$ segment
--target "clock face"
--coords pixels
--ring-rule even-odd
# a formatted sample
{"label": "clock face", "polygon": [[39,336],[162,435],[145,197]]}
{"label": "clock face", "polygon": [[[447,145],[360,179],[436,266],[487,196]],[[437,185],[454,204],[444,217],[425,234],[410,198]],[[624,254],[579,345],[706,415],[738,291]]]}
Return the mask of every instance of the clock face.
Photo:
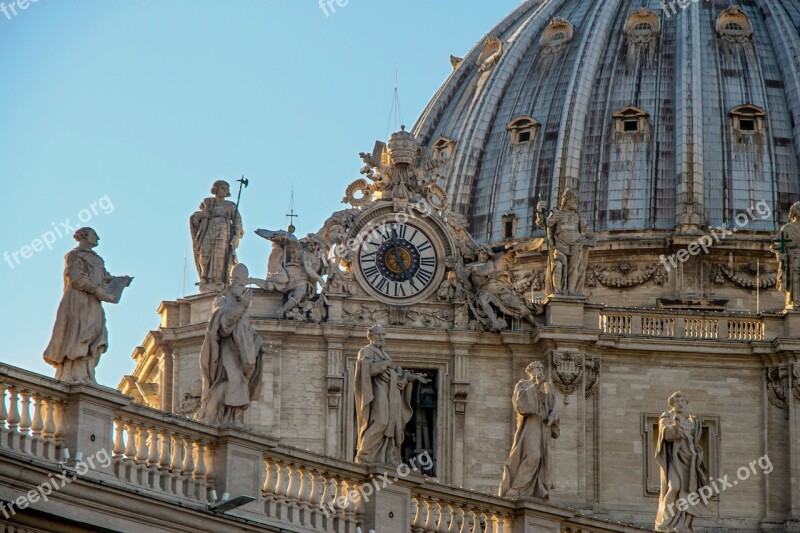
{"label": "clock face", "polygon": [[439,262],[434,244],[424,230],[410,223],[388,222],[374,228],[364,241],[359,252],[359,264],[360,272],[370,289],[382,299],[405,303],[419,299],[425,295],[438,276]]}

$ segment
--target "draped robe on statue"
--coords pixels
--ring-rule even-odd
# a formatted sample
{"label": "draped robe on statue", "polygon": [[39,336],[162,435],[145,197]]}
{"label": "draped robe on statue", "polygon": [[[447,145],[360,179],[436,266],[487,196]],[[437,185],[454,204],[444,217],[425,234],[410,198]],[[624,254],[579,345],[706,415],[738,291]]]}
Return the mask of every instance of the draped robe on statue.
{"label": "draped robe on statue", "polygon": [[[515,497],[533,496],[537,498],[546,499],[554,485],[552,463],[549,450],[551,438],[558,438],[560,431],[560,424],[555,409],[556,398],[549,384],[545,383],[539,389],[531,379],[523,379],[516,386],[512,400],[517,417],[517,428],[514,436],[512,448],[504,467],[503,478],[499,492],[500,496]],[[545,424],[545,420],[550,420],[550,426]]]}
{"label": "draped robe on statue", "polygon": [[679,510],[677,504],[678,499],[687,499],[690,494],[694,493],[707,484],[705,468],[703,462],[703,451],[699,444],[701,436],[702,426],[701,422],[693,416],[677,416],[671,412],[666,412],[661,415],[659,422],[659,432],[656,451],[656,459],[661,469],[660,495],[658,512],[655,524],[657,531],[691,531],[694,517],[699,514],[699,505],[690,505],[686,511]]}
{"label": "draped robe on statue", "polygon": [[75,248],[66,255],[64,277],[64,293],[58,309],[51,339],[43,355],[45,361],[56,368],[55,379],[67,381],[95,381],[94,373],[100,357],[107,349],[108,339],[104,311],[100,301],[116,303],[121,295],[122,289],[127,285],[125,277],[113,277],[106,271],[103,259],[94,250]]}
{"label": "draped robe on statue", "polygon": [[257,399],[261,389],[262,359],[262,340],[244,315],[245,309],[230,292],[226,292],[215,300],[201,352],[200,360],[202,377],[202,395],[201,406],[194,418],[212,424],[229,424],[240,422],[244,412],[253,400]]}
{"label": "draped robe on statue", "polygon": [[372,344],[359,351],[355,372],[355,393],[358,428],[358,451],[355,459],[355,463],[365,463],[399,465],[402,460],[400,450],[404,437],[404,428],[412,416],[411,397],[413,389],[413,383],[407,371],[391,366],[385,371],[380,370],[379,363],[392,360],[383,350]]}

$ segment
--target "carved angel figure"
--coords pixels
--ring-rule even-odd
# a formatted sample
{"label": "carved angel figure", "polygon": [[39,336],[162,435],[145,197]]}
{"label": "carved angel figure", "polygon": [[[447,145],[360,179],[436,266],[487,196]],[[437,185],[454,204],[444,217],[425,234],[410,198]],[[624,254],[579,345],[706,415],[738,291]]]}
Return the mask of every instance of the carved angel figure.
{"label": "carved angel figure", "polygon": [[513,318],[526,320],[533,325],[537,324],[534,316],[545,312],[540,304],[527,302],[524,296],[515,290],[508,273],[508,262],[511,258],[508,252],[497,254],[484,244],[478,248],[478,262],[468,265],[470,276],[470,281],[473,287],[474,302],[469,302],[476,318],[486,329],[497,331],[504,329],[509,325],[502,315]]}
{"label": "carved angel figure", "polygon": [[324,286],[325,282],[323,276],[328,270],[327,247],[324,241],[316,234],[311,234],[299,240],[292,234],[282,230],[274,231],[259,229],[255,233],[272,242],[272,250],[268,262],[268,274],[265,280],[251,278],[250,282],[267,291],[277,291],[286,295],[286,300],[277,313],[280,318],[287,317],[297,319],[304,317],[310,321],[318,322],[324,319],[325,313],[318,308],[325,302],[318,303],[317,285]]}

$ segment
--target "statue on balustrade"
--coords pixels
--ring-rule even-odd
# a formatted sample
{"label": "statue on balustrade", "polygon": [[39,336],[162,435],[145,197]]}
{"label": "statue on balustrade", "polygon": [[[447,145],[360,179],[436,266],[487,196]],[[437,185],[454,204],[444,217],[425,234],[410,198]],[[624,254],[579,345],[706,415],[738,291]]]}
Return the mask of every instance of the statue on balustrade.
{"label": "statue on balustrade", "polygon": [[198,209],[190,218],[190,225],[195,262],[199,278],[200,292],[214,292],[223,290],[226,280],[226,276],[232,266],[237,264],[236,249],[243,234],[242,221],[236,203],[225,199],[231,196],[229,183],[219,179],[212,185],[211,192],[214,196],[203,200]]}
{"label": "statue on balustrade", "polygon": [[246,287],[249,276],[247,267],[240,263],[233,267],[228,285],[213,303],[211,316],[206,331],[200,357],[202,380],[201,405],[194,418],[205,423],[239,425],[244,424],[244,413],[252,401],[257,401],[261,388],[263,357],[272,352],[255,331],[246,315],[251,302],[251,293]]}
{"label": "statue on balustrade", "polygon": [[777,288],[786,294],[786,309],[800,309],[800,202],[796,202],[791,207],[789,213],[790,222],[784,225],[780,231],[779,238],[772,247],[776,254],[779,262],[779,269],[777,281]]}
{"label": "statue on balustrade", "polygon": [[384,350],[385,338],[385,329],[379,325],[374,325],[369,329],[367,334],[370,344],[360,350],[357,359],[355,373],[355,394],[358,429],[357,451],[355,459],[355,463],[382,464],[396,466],[401,463],[401,446],[403,442],[405,426],[412,417],[411,401],[414,381],[425,384],[430,381],[424,376],[407,371],[395,364]]}
{"label": "statue on balustrade", "polygon": [[655,531],[680,533],[693,531],[692,525],[695,516],[699,515],[702,502],[694,498],[695,505],[689,496],[698,492],[707,482],[702,449],[699,444],[701,436],[702,426],[700,420],[686,413],[688,402],[687,394],[676,392],[667,400],[671,410],[660,415],[658,439],[656,449],[656,459],[661,471],[659,505],[655,525]]}
{"label": "statue on balustrade", "polygon": [[556,408],[556,398],[551,386],[545,379],[544,368],[541,362],[531,362],[525,370],[529,378],[520,380],[515,387],[512,400],[517,420],[516,429],[510,454],[504,466],[503,478],[499,490],[499,495],[508,498],[530,497],[548,499],[550,490],[554,488],[553,462],[550,451],[550,440],[560,437],[560,423]]}
{"label": "statue on balustrade", "polygon": [[573,189],[566,189],[563,194],[560,209],[548,210],[545,204],[540,202],[537,208],[537,224],[546,230],[548,246],[548,273],[546,281],[546,294],[583,295],[585,276],[588,260],[589,248],[595,246],[595,238],[586,221],[579,213],[579,193]]}
{"label": "statue on balustrade", "polygon": [[118,303],[125,288],[129,286],[133,278],[128,276],[113,277],[106,271],[103,259],[92,249],[98,245],[100,238],[92,228],[85,227],[75,231],[74,238],[79,244],[65,256],[64,291],[57,313],[51,339],[43,355],[45,361],[56,368],[55,379],[71,382],[95,382],[95,370],[101,355],[107,351],[108,338],[104,312],[101,302]]}

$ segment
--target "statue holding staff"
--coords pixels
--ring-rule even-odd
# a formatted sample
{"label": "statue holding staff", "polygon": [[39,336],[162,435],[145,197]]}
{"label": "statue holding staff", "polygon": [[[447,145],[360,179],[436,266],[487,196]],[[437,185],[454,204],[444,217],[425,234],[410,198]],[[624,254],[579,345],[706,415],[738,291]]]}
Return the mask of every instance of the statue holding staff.
{"label": "statue holding staff", "polygon": [[227,273],[231,267],[237,264],[236,249],[243,234],[243,227],[237,204],[225,199],[230,197],[230,184],[223,180],[218,180],[212,185],[211,192],[214,196],[203,200],[198,209],[190,218],[190,224],[195,262],[199,278],[200,292],[221,291],[225,286]]}

